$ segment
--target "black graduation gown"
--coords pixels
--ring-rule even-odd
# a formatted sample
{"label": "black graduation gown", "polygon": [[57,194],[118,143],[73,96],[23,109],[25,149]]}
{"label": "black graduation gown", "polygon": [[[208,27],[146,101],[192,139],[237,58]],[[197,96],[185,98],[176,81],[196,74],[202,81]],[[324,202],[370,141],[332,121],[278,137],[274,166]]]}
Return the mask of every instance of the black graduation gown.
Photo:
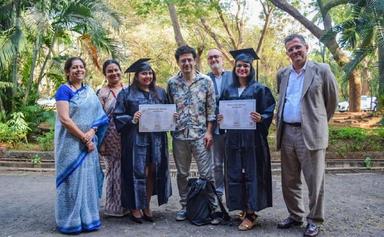
{"label": "black graduation gown", "polygon": [[153,194],[158,196],[158,204],[161,205],[167,202],[172,193],[171,188],[171,183],[168,166],[168,153],[167,136],[166,132],[142,133],[138,132],[138,124],[133,124],[132,119],[135,112],[138,111],[140,104],[162,104],[167,103],[167,98],[165,90],[161,88],[156,88],[157,96],[142,91],[133,85],[122,90],[118,95],[114,113],[114,120],[118,131],[121,135],[121,171],[122,183],[121,192],[122,206],[129,209],[142,209],[147,208],[146,183],[145,168],[149,158],[152,161],[155,167],[154,189]]}
{"label": "black graduation gown", "polygon": [[[221,100],[256,99],[256,111],[262,115],[263,119],[261,123],[257,123],[257,130],[227,130],[226,143],[226,159],[225,164],[226,184],[226,200],[229,210],[247,210],[258,211],[272,206],[272,183],[270,153],[267,138],[269,127],[272,121],[275,102],[270,89],[252,80],[239,97],[238,90],[233,84],[224,91]],[[244,176],[242,173],[242,167],[245,171]]]}

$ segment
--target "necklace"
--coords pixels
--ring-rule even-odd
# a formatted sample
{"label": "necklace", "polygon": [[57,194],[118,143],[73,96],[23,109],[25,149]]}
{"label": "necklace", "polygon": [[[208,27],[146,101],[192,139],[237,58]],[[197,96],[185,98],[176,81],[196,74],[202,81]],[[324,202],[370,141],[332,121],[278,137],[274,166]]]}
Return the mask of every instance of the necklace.
{"label": "necklace", "polygon": [[121,83],[120,82],[120,87],[111,87],[111,85],[109,84],[107,85],[110,90],[110,91],[112,94],[114,98],[116,98],[118,93],[116,93],[115,91],[117,88],[117,92],[118,92],[123,88],[123,84]]}
{"label": "necklace", "polygon": [[70,88],[74,88],[75,90],[76,91],[80,89],[83,85],[84,84],[80,83],[79,87],[77,87],[70,81],[68,81],[69,86]]}
{"label": "necklace", "polygon": [[74,84],[70,84],[76,91],[80,89],[82,85],[80,84],[79,88],[78,86],[77,88]]}

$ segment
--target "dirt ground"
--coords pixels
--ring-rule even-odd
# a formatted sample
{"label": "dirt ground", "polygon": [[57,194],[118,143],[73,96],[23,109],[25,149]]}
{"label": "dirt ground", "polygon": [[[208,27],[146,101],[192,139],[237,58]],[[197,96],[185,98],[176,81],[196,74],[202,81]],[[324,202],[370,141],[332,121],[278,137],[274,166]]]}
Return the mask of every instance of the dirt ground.
{"label": "dirt ground", "polygon": [[[384,173],[356,173],[352,174],[326,174],[326,221],[322,227],[321,236],[384,236]],[[153,207],[155,218],[155,223],[135,224],[126,217],[122,218],[113,218],[102,216],[102,229],[96,232],[80,234],[84,236],[184,236],[274,236],[302,236],[304,226],[286,230],[280,230],[276,228],[277,222],[288,215],[282,199],[280,176],[273,176],[274,184],[274,207],[259,212],[258,225],[253,230],[240,233],[235,225],[226,225],[214,226],[210,225],[199,227],[191,225],[188,221],[178,222],[174,220],[175,213],[179,208],[175,178],[172,179],[174,193],[168,204],[158,207],[155,203]],[[54,182],[55,178],[52,174],[22,173],[16,173],[0,171],[0,237],[18,236],[63,236],[55,230],[54,210],[55,190]]]}

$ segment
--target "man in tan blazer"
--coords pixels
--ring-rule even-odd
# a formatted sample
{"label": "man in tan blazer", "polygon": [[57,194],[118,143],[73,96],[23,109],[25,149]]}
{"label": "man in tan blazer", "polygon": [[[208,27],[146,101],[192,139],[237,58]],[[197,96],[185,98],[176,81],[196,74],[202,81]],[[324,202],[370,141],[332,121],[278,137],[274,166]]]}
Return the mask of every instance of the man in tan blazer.
{"label": "man in tan blazer", "polygon": [[276,136],[277,140],[277,149],[281,151],[282,183],[283,196],[290,216],[278,224],[278,228],[287,228],[302,225],[305,212],[302,195],[302,187],[301,172],[302,170],[309,190],[309,213],[306,218],[308,223],[303,236],[317,236],[319,232],[318,224],[322,223],[324,219],[324,208],[323,204],[324,198],[325,153],[328,145],[328,122],[332,117],[337,106],[337,86],[335,78],[328,65],[307,60],[308,46],[303,36],[298,34],[291,34],[285,40],[286,54],[290,57],[292,65],[282,69],[277,74],[279,98],[276,122],[277,128]]}

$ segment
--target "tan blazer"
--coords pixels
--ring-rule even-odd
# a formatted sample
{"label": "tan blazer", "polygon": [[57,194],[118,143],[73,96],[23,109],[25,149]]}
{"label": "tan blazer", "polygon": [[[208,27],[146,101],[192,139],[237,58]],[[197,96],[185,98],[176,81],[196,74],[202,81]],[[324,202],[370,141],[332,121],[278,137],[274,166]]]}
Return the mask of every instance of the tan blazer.
{"label": "tan blazer", "polygon": [[[304,139],[305,144],[309,150],[314,150],[325,149],[328,145],[328,122],[332,117],[336,109],[337,105],[338,92],[336,80],[328,64],[318,63],[311,61],[307,61],[306,72],[305,70],[301,102],[301,121]],[[281,141],[283,129],[283,119],[282,119],[285,96],[290,73],[290,67],[286,67],[278,71],[277,76],[279,99],[276,120],[277,129],[276,134],[277,149],[281,149]]]}

